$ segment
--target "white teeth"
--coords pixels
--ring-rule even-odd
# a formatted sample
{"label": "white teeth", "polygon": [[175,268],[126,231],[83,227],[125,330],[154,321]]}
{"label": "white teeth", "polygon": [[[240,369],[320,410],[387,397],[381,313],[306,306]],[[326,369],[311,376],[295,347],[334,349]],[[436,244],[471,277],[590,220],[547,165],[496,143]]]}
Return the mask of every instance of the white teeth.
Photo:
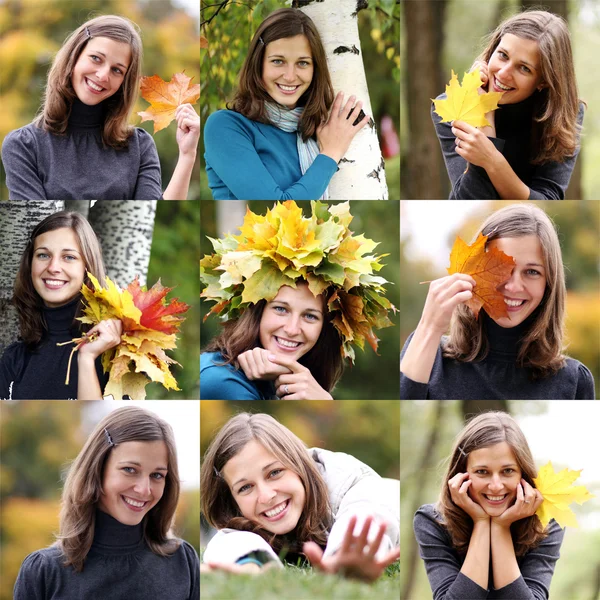
{"label": "white teeth", "polygon": [[284,501],[284,502],[272,509],[264,513],[267,517],[271,518],[278,515],[279,514],[286,508],[287,502],[288,501]]}
{"label": "white teeth", "polygon": [[61,287],[67,283],[65,281],[53,280],[45,279],[44,282],[47,286],[52,287],[57,287],[55,288]]}
{"label": "white teeth", "polygon": [[512,87],[506,86],[499,82],[497,78],[494,78],[496,83],[497,87],[506,91],[513,89]]}
{"label": "white teeth", "polygon": [[293,91],[299,86],[287,86],[280,84],[278,84],[280,88],[284,90],[285,91]]}
{"label": "white teeth", "polygon": [[147,502],[138,502],[128,498],[124,496],[122,496],[125,502],[130,505],[139,508],[143,507],[146,503]]}
{"label": "white teeth", "polygon": [[505,495],[499,496],[494,496],[486,495],[486,498],[491,501],[500,501],[504,499],[505,497]]}
{"label": "white teeth", "polygon": [[512,300],[505,298],[504,297],[504,302],[509,306],[513,307],[517,307],[521,305],[526,301],[524,300]]}
{"label": "white teeth", "polygon": [[97,85],[90,80],[86,78],[86,80],[89,86],[96,91],[98,91],[99,92],[104,90],[105,89]]}
{"label": "white teeth", "polygon": [[277,342],[281,345],[285,347],[291,348],[295,348],[299,346],[301,342],[295,342],[282,339],[283,338],[276,337]]}

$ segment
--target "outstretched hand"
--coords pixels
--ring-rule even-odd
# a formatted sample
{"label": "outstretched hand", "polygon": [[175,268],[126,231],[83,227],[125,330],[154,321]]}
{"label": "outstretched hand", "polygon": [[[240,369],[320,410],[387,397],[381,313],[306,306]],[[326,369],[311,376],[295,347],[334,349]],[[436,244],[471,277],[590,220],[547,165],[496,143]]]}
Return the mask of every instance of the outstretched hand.
{"label": "outstretched hand", "polygon": [[381,544],[386,528],[385,524],[380,525],[376,536],[372,542],[368,542],[368,533],[374,517],[367,517],[359,535],[354,536],[354,529],[357,519],[354,515],[350,520],[341,546],[334,555],[324,558],[322,549],[315,542],[306,542],[303,547],[303,551],[314,567],[329,574],[340,573],[347,577],[369,582],[374,581],[381,576],[385,568],[400,557],[400,548],[393,549],[382,560],[377,560],[375,556]]}

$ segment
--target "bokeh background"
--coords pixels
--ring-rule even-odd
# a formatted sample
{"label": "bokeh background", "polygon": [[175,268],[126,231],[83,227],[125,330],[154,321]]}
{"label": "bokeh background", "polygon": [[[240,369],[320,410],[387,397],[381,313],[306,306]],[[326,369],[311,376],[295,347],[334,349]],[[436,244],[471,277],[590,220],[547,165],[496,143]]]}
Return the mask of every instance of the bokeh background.
{"label": "bokeh background", "polygon": [[450,78],[452,68],[462,80],[462,74],[469,69],[482,48],[482,38],[495,29],[502,20],[524,8],[540,6],[566,18],[570,29],[579,95],[587,104],[582,139],[582,150],[577,161],[566,197],[570,199],[600,199],[600,172],[596,167],[600,160],[600,71],[595,67],[600,51],[600,3],[594,0],[405,0],[402,2],[401,41],[401,197],[407,199],[448,198],[450,186],[441,151],[430,116],[431,99],[443,92]]}
{"label": "bokeh background", "polygon": [[[207,39],[207,46],[201,49],[201,123],[203,124],[211,113],[226,108],[226,102],[231,100],[237,84],[238,75],[246,55],[253,33],[268,14],[279,8],[289,7],[291,3],[283,0],[247,0],[243,2],[203,2],[201,9],[201,34]],[[390,199],[400,199],[399,168],[399,148],[397,142],[397,133],[399,129],[399,113],[398,90],[400,78],[399,34],[400,28],[400,12],[397,0],[370,0],[367,8],[358,12],[358,23],[362,53],[373,114],[380,137],[382,132],[381,119],[386,115],[392,119],[393,131],[384,151],[386,177]],[[201,136],[201,199],[212,199],[204,168],[204,144]]]}
{"label": "bokeh background", "polygon": [[[400,294],[400,330],[402,347],[410,333],[416,329],[423,309],[429,286],[419,284],[420,281],[430,281],[447,275],[451,248],[457,235],[469,244],[484,218],[512,201],[401,201],[401,227],[400,260],[402,279]],[[566,319],[566,354],[586,364],[595,378],[596,398],[600,398],[600,272],[600,204],[595,201],[573,201],[560,202],[544,201],[535,202],[554,222],[557,228],[564,262],[567,288]]]}
{"label": "bokeh background", "polygon": [[54,534],[58,532],[60,496],[67,467],[76,457],[95,425],[109,412],[124,405],[136,404],[157,414],[173,426],[178,452],[178,459],[182,490],[176,515],[175,534],[189,542],[199,551],[199,401],[106,402],[102,401],[77,402],[61,401],[15,401],[0,403],[0,600],[11,600],[14,583],[22,561],[29,553],[54,543]]}
{"label": "bokeh background", "polygon": [[[398,329],[399,315],[389,311],[389,317],[394,326],[374,331],[380,341],[378,347],[378,356],[367,343],[363,352],[356,347],[356,360],[353,366],[347,365],[344,373],[333,394],[336,400],[355,399],[359,398],[375,400],[399,398],[399,333]],[[377,274],[388,280],[386,296],[396,308],[400,300],[399,269],[399,202],[350,201],[350,211],[354,218],[349,228],[357,235],[363,232],[365,236],[380,243],[373,252],[377,254],[390,254],[381,260],[385,267]],[[222,237],[225,232],[237,234],[247,207],[255,213],[264,215],[268,209],[273,207],[273,201],[228,201],[224,202],[200,202],[201,216],[201,239],[200,244],[201,256],[213,253],[213,247],[207,237]],[[219,319],[213,315],[202,323],[200,331],[201,349],[205,346],[219,330]],[[201,302],[201,313],[203,317],[208,314],[214,303]],[[301,203],[305,217],[311,216],[309,203]]]}
{"label": "bokeh background", "polygon": [[[168,82],[173,74],[185,70],[186,75],[194,78],[193,83],[199,82],[199,5],[197,0],[59,0],[0,0],[0,145],[8,133],[31,122],[39,109],[48,71],[55,55],[68,35],[85,21],[96,16],[114,14],[126,17],[138,24],[141,29],[144,54],[142,75],[149,76],[156,74]],[[175,137],[176,127],[172,125],[156,134],[155,140],[161,165],[163,189],[167,187],[178,160],[178,148]],[[130,124],[143,128],[152,135],[154,122],[150,121],[142,124],[136,112],[146,110],[149,104],[139,97],[130,117]],[[200,163],[198,158],[191,177],[188,199],[200,199],[199,176]],[[0,176],[0,199],[8,199],[3,167]]]}
{"label": "bokeh background", "polygon": [[461,430],[467,417],[484,410],[496,409],[508,412],[517,420],[527,439],[538,469],[551,460],[556,471],[566,468],[583,471],[575,485],[584,485],[596,497],[580,506],[576,504],[571,505],[579,524],[579,529],[567,528],[565,537],[550,589],[550,598],[574,600],[596,600],[600,596],[600,468],[597,458],[597,428],[600,417],[600,403],[593,401],[506,401],[477,403],[456,401],[402,401],[401,406],[401,590],[401,599],[406,600],[420,600],[432,597],[423,562],[420,558],[412,527],[414,513],[421,505],[438,501],[446,461],[449,456],[454,438]]}

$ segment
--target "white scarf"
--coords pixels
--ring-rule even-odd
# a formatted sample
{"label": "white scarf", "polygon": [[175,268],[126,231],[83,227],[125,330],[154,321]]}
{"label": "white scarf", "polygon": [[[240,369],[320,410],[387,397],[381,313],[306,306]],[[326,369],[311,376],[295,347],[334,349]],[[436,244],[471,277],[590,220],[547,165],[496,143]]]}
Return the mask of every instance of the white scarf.
{"label": "white scarf", "polygon": [[[311,138],[304,142],[300,133],[298,127],[304,108],[298,107],[290,110],[273,103],[265,103],[267,114],[272,125],[286,132],[297,132],[297,144],[300,166],[303,176],[319,154],[319,148],[317,142]],[[327,187],[320,199],[323,200],[329,200],[328,189]]]}

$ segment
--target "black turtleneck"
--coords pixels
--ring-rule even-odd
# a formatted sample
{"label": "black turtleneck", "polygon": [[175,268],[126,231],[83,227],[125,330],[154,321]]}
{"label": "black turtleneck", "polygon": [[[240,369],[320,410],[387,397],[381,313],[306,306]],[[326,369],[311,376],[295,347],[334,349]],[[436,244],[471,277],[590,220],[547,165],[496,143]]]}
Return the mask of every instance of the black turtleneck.
{"label": "black turtleneck", "polygon": [[[75,353],[72,358],[69,384],[65,385],[69,358],[73,345],[57,346],[57,343],[68,341],[81,335],[74,317],[81,299],[78,295],[74,300],[58,308],[42,308],[47,330],[37,349],[29,350],[23,342],[19,341],[7,347],[0,360],[0,399],[53,400],[76,399],[78,377],[77,357]],[[102,370],[100,356],[95,363],[101,390],[109,380]]]}
{"label": "black turtleneck", "polygon": [[[522,323],[512,328],[504,328],[498,325],[482,309],[479,317],[484,319],[484,329],[488,340],[489,350],[485,359],[477,362],[462,362],[442,356],[442,346],[448,338],[444,336],[438,349],[429,382],[427,384],[415,382],[401,373],[401,399],[458,399],[462,400],[503,399],[517,400],[526,399],[594,399],[594,380],[587,367],[575,359],[567,358],[565,366],[555,375],[534,381],[531,376],[531,369],[517,366],[516,360],[521,340],[535,319],[535,313],[531,315]],[[401,353],[402,358],[414,334],[410,334]]]}
{"label": "black turtleneck", "polygon": [[32,124],[10,132],[2,144],[2,159],[6,172],[6,182],[11,200],[80,200],[84,199],[105,200],[153,200],[162,199],[162,186],[160,165],[155,144],[151,135],[141,128],[135,128],[126,148],[118,149],[104,145],[102,135],[108,100],[93,106],[87,105],[76,98],[72,105],[66,135],[57,135],[46,132]]}
{"label": "black turtleneck", "polygon": [[62,566],[63,557],[57,546],[39,550],[27,556],[23,562],[14,589],[14,600],[145,600],[154,599],[185,600],[199,600],[199,559],[195,550],[187,541],[177,540],[178,548],[169,556],[159,556],[153,553],[146,544],[143,537],[143,524],[132,526],[124,525],[106,513],[97,509],[93,543],[84,563],[83,571],[76,573],[72,567]]}
{"label": "black turtleneck", "polygon": [[[513,170],[525,185],[530,188],[529,200],[564,199],[579,149],[574,156],[560,163],[552,161],[539,165],[531,165],[532,128],[534,124],[533,117],[534,106],[539,92],[535,92],[531,97],[519,103],[501,105],[495,112],[496,130],[497,138],[489,138],[494,145],[503,155]],[[467,170],[467,162],[455,150],[456,137],[452,133],[450,123],[441,123],[441,117],[435,113],[435,108],[432,103],[431,114],[441,147],[446,167],[452,186],[450,199],[496,199],[500,198],[484,168],[470,164]],[[584,107],[580,104],[577,121],[580,126],[583,121]],[[443,94],[436,99],[443,99],[447,96]]]}

